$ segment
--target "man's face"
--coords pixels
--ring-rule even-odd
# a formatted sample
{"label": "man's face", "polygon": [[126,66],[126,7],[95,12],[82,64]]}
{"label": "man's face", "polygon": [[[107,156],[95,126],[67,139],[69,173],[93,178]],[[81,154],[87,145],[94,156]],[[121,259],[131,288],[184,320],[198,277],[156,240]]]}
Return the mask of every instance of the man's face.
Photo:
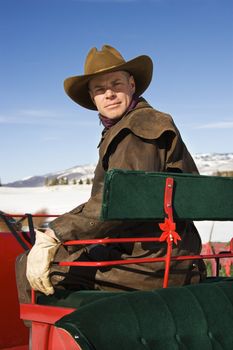
{"label": "man's face", "polygon": [[100,114],[111,119],[115,119],[121,117],[125,112],[131,103],[132,97],[135,91],[135,82],[133,76],[130,76],[129,73],[122,71],[116,71],[118,72],[107,73],[100,76],[92,79],[89,83],[89,91],[90,95]]}

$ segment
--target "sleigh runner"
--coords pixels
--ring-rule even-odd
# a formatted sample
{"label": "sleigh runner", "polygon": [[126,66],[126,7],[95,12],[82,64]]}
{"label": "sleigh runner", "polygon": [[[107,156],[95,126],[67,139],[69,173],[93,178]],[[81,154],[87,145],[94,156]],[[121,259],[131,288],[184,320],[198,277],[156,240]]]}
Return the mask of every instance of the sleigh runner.
{"label": "sleigh runner", "polygon": [[[120,349],[159,349],[214,349],[217,345],[226,350],[233,349],[233,278],[210,277],[200,284],[180,287],[169,287],[170,261],[212,259],[218,263],[220,258],[233,258],[233,239],[228,251],[223,254],[216,254],[184,256],[173,256],[172,249],[179,237],[175,223],[182,219],[199,220],[216,220],[220,221],[233,220],[233,178],[227,178],[167,173],[149,173],[138,171],[111,170],[106,174],[101,219],[104,220],[144,220],[159,221],[163,232],[161,237],[86,240],[67,242],[66,245],[83,244],[109,244],[117,242],[158,241],[167,243],[167,253],[165,258],[140,258],[135,262],[163,261],[165,268],[163,288],[151,291],[120,292],[116,293],[95,291],[57,291],[52,297],[40,296],[38,299],[32,291],[32,304],[20,304],[20,318],[32,321],[32,350],[55,349],[109,350]],[[89,262],[84,264],[91,266],[107,266],[136,263],[132,260],[126,260]],[[84,262],[74,262],[69,264],[80,265]],[[26,342],[24,348],[18,346],[18,350],[27,349]],[[67,261],[59,264],[66,265]]]}

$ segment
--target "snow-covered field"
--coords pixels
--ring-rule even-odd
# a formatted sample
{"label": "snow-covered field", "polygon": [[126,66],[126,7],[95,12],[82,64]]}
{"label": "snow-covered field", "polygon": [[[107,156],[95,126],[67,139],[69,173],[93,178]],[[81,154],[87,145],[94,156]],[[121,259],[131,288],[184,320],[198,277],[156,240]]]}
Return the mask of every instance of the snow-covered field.
{"label": "snow-covered field", "polygon": [[82,203],[88,200],[91,190],[91,185],[70,185],[66,186],[65,186],[35,187],[31,187],[26,188],[22,187],[18,188],[4,187],[0,187],[0,210],[10,213],[32,213],[43,208],[46,208],[49,214],[61,214],[72,209]]}
{"label": "snow-covered field", "polygon": [[[61,214],[70,210],[82,203],[88,200],[91,190],[91,185],[70,185],[68,186],[35,187],[31,188],[22,188],[0,187],[0,210],[9,213],[33,213],[39,209],[46,208],[49,214]],[[214,222],[214,227],[212,222],[208,221],[195,223],[201,235],[203,243],[208,242],[212,229],[212,241],[229,241],[233,235],[233,222]]]}

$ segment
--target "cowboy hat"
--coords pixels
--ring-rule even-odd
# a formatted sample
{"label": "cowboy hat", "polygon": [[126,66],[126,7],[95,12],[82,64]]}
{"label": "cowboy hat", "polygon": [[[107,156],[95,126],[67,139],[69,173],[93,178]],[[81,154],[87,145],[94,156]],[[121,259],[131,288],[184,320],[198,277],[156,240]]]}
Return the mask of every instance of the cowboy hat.
{"label": "cowboy hat", "polygon": [[153,65],[151,58],[149,56],[143,55],[137,57],[127,62],[124,59],[116,49],[108,45],[104,45],[99,52],[95,47],[90,50],[85,61],[84,71],[84,75],[68,77],[64,82],[64,88],[69,97],[80,105],[88,109],[95,110],[97,109],[89,94],[88,84],[91,79],[100,75],[116,71],[126,71],[133,75],[136,85],[135,95],[139,96],[146,90],[150,83],[152,77]]}

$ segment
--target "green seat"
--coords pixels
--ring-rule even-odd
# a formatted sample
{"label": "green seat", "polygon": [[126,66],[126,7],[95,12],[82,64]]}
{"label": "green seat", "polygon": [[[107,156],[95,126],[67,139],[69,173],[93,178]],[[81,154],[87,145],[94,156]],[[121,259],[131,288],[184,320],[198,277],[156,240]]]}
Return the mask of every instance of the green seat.
{"label": "green seat", "polygon": [[[61,290],[57,289],[54,294],[47,296],[42,294],[37,297],[37,303],[41,305],[48,305],[61,307],[76,308],[78,309],[84,305],[88,305],[94,302],[101,300],[110,298],[117,295],[122,295],[127,294],[133,292],[115,292],[92,290],[65,290],[61,289]],[[201,284],[208,283],[209,284],[223,282],[233,283],[233,277],[223,277],[217,276],[219,277],[207,277]],[[139,292],[142,293],[144,292]]]}
{"label": "green seat", "polygon": [[164,289],[146,292],[138,292],[122,293],[81,306],[78,310],[56,321],[55,326],[64,329],[70,333],[83,350],[143,350],[147,349],[158,350],[211,350],[216,349],[233,350],[233,282],[219,282]]}
{"label": "green seat", "polygon": [[113,169],[106,173],[101,218],[104,220],[164,220],[164,191],[166,178],[171,177],[174,179],[173,202],[173,215],[175,220],[189,219],[197,221],[200,220],[233,220],[233,177],[227,177],[207,176],[187,174],[160,173],[137,171],[132,171]]}
{"label": "green seat", "polygon": [[[83,350],[193,350],[233,350],[233,278],[227,279],[215,278],[207,280],[202,284],[147,291],[114,293],[94,291],[57,291],[52,297],[40,296],[38,302],[44,304],[77,308],[77,311],[65,316],[56,322],[55,326],[63,329],[71,335]],[[164,209],[164,191],[166,178],[171,176],[174,180],[173,199],[173,215],[175,221],[184,219],[197,220],[233,220],[233,178],[225,178],[184,174],[160,173],[148,173],[140,171],[115,170],[109,171],[106,175],[101,216],[101,220],[144,220],[163,221],[165,216]]]}

